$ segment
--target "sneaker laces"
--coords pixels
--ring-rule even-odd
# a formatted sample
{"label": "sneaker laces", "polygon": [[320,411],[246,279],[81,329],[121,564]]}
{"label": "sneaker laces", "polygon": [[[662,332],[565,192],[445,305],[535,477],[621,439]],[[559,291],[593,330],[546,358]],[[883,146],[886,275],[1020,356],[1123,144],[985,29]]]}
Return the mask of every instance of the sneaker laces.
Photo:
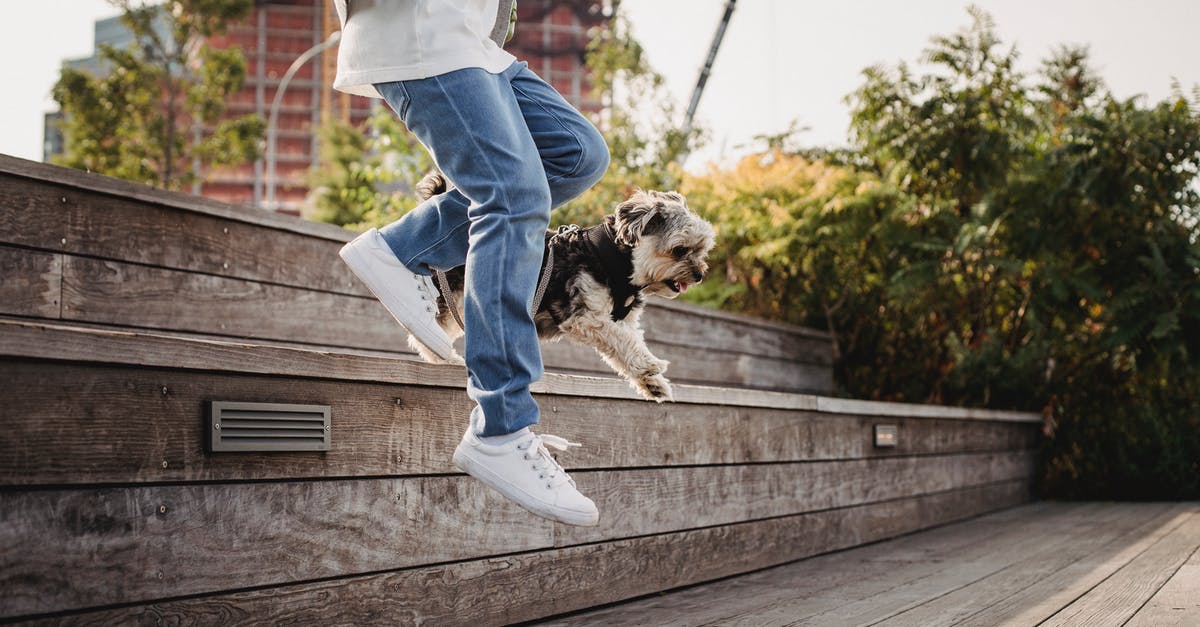
{"label": "sneaker laces", "polygon": [[425,302],[424,306],[427,312],[436,315],[437,311],[437,307],[436,303],[439,293],[431,278],[431,277],[413,273],[421,299]]}
{"label": "sneaker laces", "polygon": [[547,481],[547,488],[550,489],[568,483],[575,488],[575,483],[548,450],[547,446],[563,451],[571,447],[578,447],[582,444],[570,442],[564,438],[552,435],[535,434],[526,443],[517,445],[518,449],[524,451],[524,460],[533,462],[531,467],[539,473],[539,478]]}

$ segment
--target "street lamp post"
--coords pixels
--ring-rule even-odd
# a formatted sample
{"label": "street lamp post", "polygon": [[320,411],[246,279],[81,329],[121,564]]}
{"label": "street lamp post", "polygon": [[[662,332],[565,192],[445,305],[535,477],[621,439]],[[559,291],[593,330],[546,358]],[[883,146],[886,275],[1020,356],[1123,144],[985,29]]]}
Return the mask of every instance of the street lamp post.
{"label": "street lamp post", "polygon": [[276,143],[278,110],[282,102],[282,98],[289,83],[295,74],[305,63],[324,50],[338,43],[341,35],[340,31],[334,31],[326,40],[311,47],[297,58],[291,65],[280,82],[276,90],[269,114],[267,148],[267,191],[265,204],[266,208],[273,211],[277,209],[277,203],[275,195],[276,187]]}

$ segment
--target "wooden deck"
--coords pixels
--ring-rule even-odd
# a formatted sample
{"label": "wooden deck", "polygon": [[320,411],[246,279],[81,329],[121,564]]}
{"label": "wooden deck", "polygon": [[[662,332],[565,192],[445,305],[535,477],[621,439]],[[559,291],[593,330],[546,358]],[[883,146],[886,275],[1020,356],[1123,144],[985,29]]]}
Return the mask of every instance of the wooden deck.
{"label": "wooden deck", "polygon": [[836,552],[748,574],[556,619],[543,624],[558,625],[1065,625],[1200,626],[1200,503],[1035,503],[858,548]]}

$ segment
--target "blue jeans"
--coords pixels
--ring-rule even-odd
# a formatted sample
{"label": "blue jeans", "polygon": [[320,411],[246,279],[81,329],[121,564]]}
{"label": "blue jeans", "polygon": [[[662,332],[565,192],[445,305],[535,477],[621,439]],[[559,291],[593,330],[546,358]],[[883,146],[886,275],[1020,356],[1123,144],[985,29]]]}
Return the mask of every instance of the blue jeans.
{"label": "blue jeans", "polygon": [[468,395],[478,404],[472,412],[482,412],[483,436],[507,434],[536,423],[540,413],[528,387],[544,373],[536,329],[529,311],[535,291],[551,209],[581,194],[598,181],[608,167],[608,149],[597,130],[521,61],[496,75],[472,67],[425,79],[377,84],[376,88],[411,131],[424,145],[456,188],[427,200],[380,232],[400,261],[418,275],[465,265],[464,321]]}

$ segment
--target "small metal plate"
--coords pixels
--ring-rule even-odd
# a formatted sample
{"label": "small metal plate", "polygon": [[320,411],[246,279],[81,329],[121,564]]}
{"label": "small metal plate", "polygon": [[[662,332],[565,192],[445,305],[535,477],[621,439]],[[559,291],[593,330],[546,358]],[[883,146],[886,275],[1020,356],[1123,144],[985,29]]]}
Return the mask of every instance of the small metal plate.
{"label": "small metal plate", "polygon": [[874,425],[874,446],[878,448],[888,448],[897,446],[898,434],[898,429],[896,425]]}

